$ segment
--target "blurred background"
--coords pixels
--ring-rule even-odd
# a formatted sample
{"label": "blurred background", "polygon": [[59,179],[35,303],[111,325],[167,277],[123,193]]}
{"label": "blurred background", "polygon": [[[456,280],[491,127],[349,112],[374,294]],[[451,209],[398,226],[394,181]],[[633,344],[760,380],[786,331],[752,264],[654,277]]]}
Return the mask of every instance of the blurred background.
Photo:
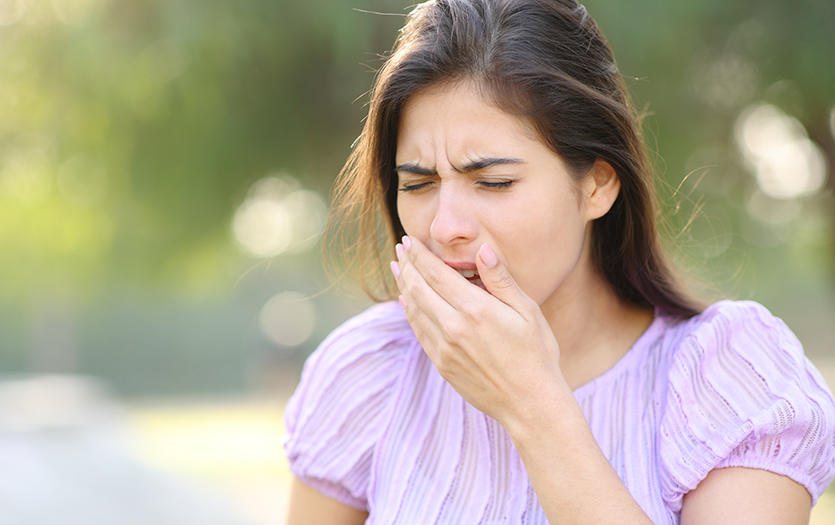
{"label": "blurred background", "polygon": [[[383,54],[390,48],[411,2],[388,0],[239,0],[0,0],[0,524],[98,523],[282,524],[289,476],[281,447],[283,405],[295,386],[303,361],[332,328],[369,305],[368,300],[339,293],[324,276],[318,242],[333,182],[361,128],[367,91]],[[793,329],[830,384],[835,384],[835,37],[835,3],[828,0],[659,1],[588,0],[585,5],[609,39],[639,107],[646,110],[645,128],[662,183],[660,197],[672,253],[703,296],[759,300]],[[835,523],[835,495],[830,491],[813,512],[813,523]]]}

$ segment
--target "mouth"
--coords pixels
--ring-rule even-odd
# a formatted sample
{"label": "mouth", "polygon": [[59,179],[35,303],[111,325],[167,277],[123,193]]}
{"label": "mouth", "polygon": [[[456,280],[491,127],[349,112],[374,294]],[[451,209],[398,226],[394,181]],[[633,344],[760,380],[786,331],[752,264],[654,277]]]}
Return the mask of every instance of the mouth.
{"label": "mouth", "polygon": [[452,267],[469,282],[486,290],[486,288],[483,283],[479,275],[475,269],[469,268],[456,268],[452,265],[449,265]]}

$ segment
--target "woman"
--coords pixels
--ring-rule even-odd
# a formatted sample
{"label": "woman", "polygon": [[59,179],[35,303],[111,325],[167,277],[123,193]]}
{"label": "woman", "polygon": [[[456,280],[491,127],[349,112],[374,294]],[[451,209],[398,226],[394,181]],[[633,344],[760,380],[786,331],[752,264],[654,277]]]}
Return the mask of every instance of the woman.
{"label": "woman", "polygon": [[390,266],[398,290],[383,289],[383,297],[399,299],[373,307],[336,330],[307,361],[299,388],[287,407],[287,450],[295,480],[288,523],[474,523],[807,523],[811,505],[834,477],[835,404],[828,389],[787,327],[756,303],[721,302],[703,309],[682,291],[664,258],[655,227],[651,175],[638,125],[608,45],[583,7],[569,0],[435,0],[418,6],[410,16],[398,44],[374,83],[368,122],[339,183],[337,228],[360,224],[353,267],[363,269],[367,290],[383,280],[380,258],[397,256]]}

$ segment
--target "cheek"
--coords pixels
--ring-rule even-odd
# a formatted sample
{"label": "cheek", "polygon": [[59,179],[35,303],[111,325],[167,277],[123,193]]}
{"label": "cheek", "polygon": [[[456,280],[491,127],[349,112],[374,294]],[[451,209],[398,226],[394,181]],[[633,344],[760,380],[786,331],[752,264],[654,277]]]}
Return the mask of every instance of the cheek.
{"label": "cheek", "polygon": [[578,218],[576,213],[571,213],[576,207],[563,212],[556,211],[566,209],[551,202],[551,206],[529,208],[524,215],[525,219],[509,224],[505,223],[504,231],[501,235],[505,242],[502,247],[509,269],[523,291],[540,305],[553,293],[575,268],[583,249],[585,225]]}
{"label": "cheek", "polygon": [[397,212],[402,226],[407,235],[416,237],[422,241],[424,240],[424,230],[428,232],[428,225],[424,228],[422,223],[425,222],[422,216],[425,212],[424,207],[420,206],[412,199],[404,199],[398,198],[397,203]]}

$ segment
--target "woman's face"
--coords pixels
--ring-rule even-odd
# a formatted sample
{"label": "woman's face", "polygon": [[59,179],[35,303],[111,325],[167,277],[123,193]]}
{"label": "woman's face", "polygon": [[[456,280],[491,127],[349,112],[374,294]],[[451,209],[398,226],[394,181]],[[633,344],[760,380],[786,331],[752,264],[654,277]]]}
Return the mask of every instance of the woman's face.
{"label": "woman's face", "polygon": [[476,253],[483,243],[489,243],[521,288],[541,306],[570,302],[574,293],[582,293],[590,271],[590,221],[603,214],[587,204],[596,184],[593,176],[574,182],[560,157],[543,144],[525,122],[486,103],[477,86],[471,83],[459,83],[431,88],[418,92],[403,108],[397,142],[398,214],[406,233],[418,239],[447,264],[460,271],[474,270]]}

